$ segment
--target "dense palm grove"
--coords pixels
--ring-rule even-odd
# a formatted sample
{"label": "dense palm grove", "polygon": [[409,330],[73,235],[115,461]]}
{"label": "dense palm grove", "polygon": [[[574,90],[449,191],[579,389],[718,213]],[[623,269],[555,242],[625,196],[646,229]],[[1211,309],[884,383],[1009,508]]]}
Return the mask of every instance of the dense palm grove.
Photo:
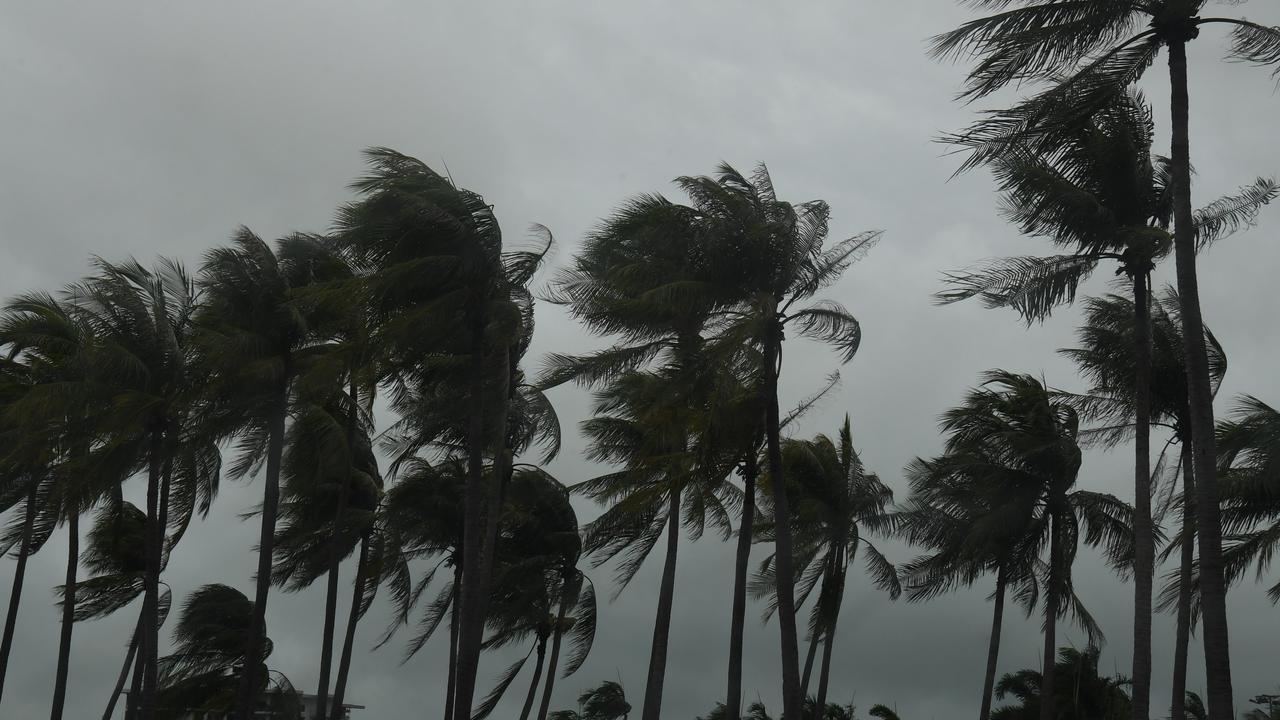
{"label": "dense palm grove", "polygon": [[[1116,294],[1084,299],[1076,346],[1060,350],[1078,366],[1086,390],[1072,393],[1032,375],[993,368],[941,419],[942,453],[909,463],[905,499],[862,462],[853,440],[854,418],[811,439],[789,430],[839,379],[803,398],[781,397],[778,382],[797,337],[828,347],[833,368],[861,351],[861,325],[828,289],[882,238],[875,230],[830,243],[826,202],[780,200],[766,167],[676,178],[679,199],[640,193],[613,209],[560,268],[549,268],[550,230],[510,243],[486,199],[408,155],[376,147],[328,231],[266,241],[243,227],[192,271],[175,261],[95,260],[91,275],[59,289],[18,294],[0,312],[0,509],[8,514],[0,548],[16,561],[0,656],[0,694],[11,658],[27,560],[60,531],[69,540],[51,718],[62,718],[76,623],[127,612],[133,627],[104,717],[179,718],[198,712],[298,717],[299,695],[273,662],[265,613],[274,593],[324,586],[317,718],[342,717],[362,617],[379,596],[396,610],[377,647],[448,655],[447,696],[423,701],[446,720],[488,717],[506,696],[522,720],[626,718],[634,711],[620,680],[583,690],[575,709],[552,708],[557,682],[576,674],[593,648],[601,565],[613,568],[612,594],[622,593],[657,547],[663,554],[647,676],[635,699],[641,720],[660,719],[681,543],[710,531],[736,547],[723,691],[708,695],[709,719],[770,718],[742,682],[748,599],[763,603],[779,638],[781,718],[852,719],[856,708],[831,702],[843,677],[832,661],[846,585],[869,582],[894,601],[923,602],[974,584],[991,588],[992,621],[979,720],[1082,718],[1234,718],[1225,592],[1280,549],[1280,412],[1262,398],[1240,397],[1222,420],[1212,405],[1227,368],[1227,353],[1201,319],[1195,256],[1253,221],[1280,189],[1266,178],[1193,210],[1185,45],[1223,25],[1233,60],[1280,66],[1280,31],[1232,18],[1199,18],[1204,1],[974,1],[993,13],[934,40],[937,55],[975,61],[962,97],[976,101],[1012,84],[1036,91],[946,139],[964,153],[962,169],[989,169],[1010,223],[1047,250],[946,272],[938,303],[978,300],[1034,324],[1076,300],[1078,287],[1101,267],[1119,276]],[[215,583],[176,599],[164,581],[167,561],[191,524],[211,512],[223,477],[260,485],[254,597]],[[1103,633],[1072,585],[1073,561],[1089,548],[1133,585],[1132,667],[1124,678],[1099,674]],[[580,429],[603,475],[565,486],[545,468],[561,449],[561,424],[546,392],[569,382],[591,389],[595,405]],[[536,304],[558,304],[604,344],[600,351],[529,358]],[[1084,450],[1134,446],[1134,503],[1075,487]],[[1040,668],[999,674],[1002,619],[1008,602],[1044,618]],[[1170,155],[1160,155],[1149,101],[1132,87],[1164,49],[1172,78]],[[1152,698],[1151,617],[1158,610],[1177,617],[1171,698]],[[1186,670],[1197,623],[1205,657],[1204,700]],[[1070,622],[1090,638],[1087,649],[1059,648],[1058,627]],[[487,650],[519,648],[509,668],[481,667]],[[1177,287],[1152,288],[1152,270],[1172,262]],[[592,521],[579,523],[572,494],[602,506]],[[917,552],[891,560],[878,543],[906,540]],[[146,487],[136,504],[125,497],[126,480]],[[869,715],[894,720],[895,709],[875,704]],[[356,568],[349,588],[339,582],[344,562]]]}

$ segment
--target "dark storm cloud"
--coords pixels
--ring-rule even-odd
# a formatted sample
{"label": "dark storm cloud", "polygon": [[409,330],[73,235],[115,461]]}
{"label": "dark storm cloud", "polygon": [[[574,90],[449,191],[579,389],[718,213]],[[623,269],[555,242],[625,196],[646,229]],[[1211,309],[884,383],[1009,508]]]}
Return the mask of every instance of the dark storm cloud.
{"label": "dark storm cloud", "polygon": [[[930,304],[941,272],[993,256],[1041,250],[998,220],[990,179],[979,173],[948,181],[955,164],[931,138],[967,124],[973,111],[950,102],[962,71],[927,59],[924,39],[966,18],[951,0],[903,2],[489,3],[148,2],[7,4],[0,12],[0,286],[5,294],[56,286],[86,273],[88,255],[149,258],[160,252],[192,263],[242,223],[271,238],[293,229],[322,230],[360,168],[359,149],[384,144],[450,169],[459,183],[485,193],[513,239],[534,221],[554,229],[563,262],[592,223],[633,192],[670,190],[676,175],[710,172],[721,159],[743,167],[766,160],[783,198],[830,201],[833,237],[881,227],[886,239],[830,293],[862,319],[866,340],[839,390],[795,432],[829,432],[847,411],[865,461],[904,494],[900,467],[939,448],[935,418],[989,367],[1042,372],[1051,384],[1079,388],[1074,372],[1053,350],[1072,343],[1074,311],[1026,331],[1011,314]],[[893,604],[853,573],[836,649],[832,697],[895,704],[904,718],[973,714],[989,622],[986,586],[924,606]],[[1274,133],[1280,104],[1264,71],[1217,62],[1220,41],[1206,37],[1193,52],[1193,137],[1198,196],[1207,201],[1260,174],[1280,173]],[[1280,210],[1272,210],[1261,228],[1224,242],[1203,261],[1205,316],[1228,349],[1232,365],[1222,398],[1241,391],[1280,402],[1272,283]],[[689,718],[708,709],[722,692],[733,549],[710,536],[682,548],[664,717]],[[430,716],[443,694],[444,670],[438,643],[402,666],[398,646],[367,654],[389,616],[379,604],[364,623],[349,695],[372,718]],[[31,562],[4,716],[40,717],[48,710],[57,629],[50,588],[61,581],[65,540],[59,536]],[[258,485],[227,483],[210,519],[196,527],[175,554],[166,577],[179,599],[205,581],[249,588],[255,527],[239,517],[256,504]],[[559,683],[555,706],[569,706],[581,687],[620,676],[638,703],[648,656],[658,563],[651,564],[616,602],[603,606],[596,650],[578,676]],[[97,717],[119,668],[131,621],[122,614],[76,628],[68,718]],[[1236,690],[1241,698],[1274,687],[1275,610],[1251,584],[1231,597]],[[323,592],[273,596],[267,617],[277,665],[302,689],[314,687]],[[1105,669],[1126,670],[1131,590],[1086,553],[1078,569],[1082,594],[1109,634]],[[749,626],[744,687],[778,708],[777,626]],[[834,354],[797,343],[786,358],[784,404],[804,396],[836,365]],[[572,429],[588,408],[585,392],[565,388],[554,395],[571,436],[553,470],[569,484],[592,475]],[[531,362],[547,351],[581,349],[597,343],[555,310],[542,307]],[[1126,495],[1128,462],[1121,452],[1089,457],[1080,484]],[[1006,630],[1002,670],[1036,664],[1037,622],[1014,618]],[[1155,706],[1166,704],[1172,624],[1157,618]],[[1165,91],[1157,66],[1148,87],[1162,123]],[[1280,23],[1280,9],[1257,2],[1251,20]],[[496,673],[508,658],[485,658],[484,673]],[[890,544],[892,560],[906,559],[910,550]],[[13,565],[3,564],[0,579],[6,588]],[[1102,272],[1090,289],[1108,289]]]}

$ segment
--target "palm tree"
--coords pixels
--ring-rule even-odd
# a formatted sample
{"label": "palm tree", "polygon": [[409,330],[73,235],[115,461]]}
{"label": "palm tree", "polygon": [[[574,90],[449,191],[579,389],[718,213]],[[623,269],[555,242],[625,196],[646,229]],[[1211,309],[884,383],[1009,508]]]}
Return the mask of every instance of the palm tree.
{"label": "palm tree", "polygon": [[[824,249],[828,228],[829,207],[823,200],[794,204],[778,200],[766,166],[760,165],[750,179],[727,165],[722,165],[716,177],[681,178],[680,182],[705,217],[706,256],[714,260],[716,275],[733,301],[718,330],[711,357],[737,352],[744,344],[756,347],[760,354],[758,385],[765,414],[766,466],[777,487],[786,487],[782,458],[778,382],[782,365],[783,339],[788,328],[799,334],[837,347],[846,363],[855,355],[862,339],[860,325],[840,304],[826,300],[804,307],[820,290],[839,279],[845,269],[867,251],[881,237],[879,232],[864,233]],[[802,700],[795,614],[793,546],[790,509],[785,492],[774,496],[776,576],[782,664],[784,715],[799,716]]]}
{"label": "palm tree", "polygon": [[[902,591],[896,569],[866,536],[870,532],[881,532],[890,525],[887,510],[894,494],[874,473],[867,472],[853,446],[848,415],[835,442],[823,434],[812,440],[786,440],[783,445],[783,465],[795,509],[793,517],[796,559],[800,580],[797,602],[801,605],[816,588],[819,593],[810,617],[810,659],[820,641],[823,647],[815,707],[825,708],[837,625],[849,565],[855,561],[860,548],[865,552],[867,570],[876,585],[896,599]],[[765,560],[763,591],[775,586],[770,576],[777,557]],[[779,493],[771,475],[765,477],[773,498]],[[777,532],[771,524],[768,531]]]}
{"label": "palm tree", "polygon": [[[1058,131],[1062,144],[1051,148],[1013,149],[991,161],[1001,188],[1005,213],[1028,236],[1043,236],[1072,253],[1047,257],[1021,257],[994,261],[981,268],[947,276],[951,288],[938,296],[943,303],[979,296],[988,307],[1013,307],[1028,323],[1045,319],[1057,305],[1073,301],[1079,285],[1102,261],[1114,260],[1131,282],[1134,314],[1132,341],[1135,350],[1128,387],[1137,388],[1128,407],[1134,417],[1136,534],[1133,674],[1135,709],[1143,717],[1149,700],[1152,586],[1155,558],[1151,504],[1150,430],[1151,414],[1150,274],[1156,262],[1168,254],[1173,238],[1166,232],[1172,213],[1168,160],[1151,155],[1154,130],[1150,109],[1140,94],[1133,91],[1118,94],[1088,117]],[[1278,187],[1266,181],[1242,197],[1224,199],[1215,205],[1239,214],[1231,223],[1205,221],[1206,213],[1197,218],[1203,243],[1249,221],[1274,197]]]}
{"label": "palm tree", "polygon": [[[997,688],[1000,699],[1011,696],[1017,699],[1019,704],[999,708],[992,715],[993,720],[1032,720],[1043,715],[1043,707],[1057,707],[1057,717],[1092,718],[1099,720],[1123,720],[1131,715],[1131,698],[1126,689],[1130,681],[1119,677],[1110,678],[1101,676],[1098,671],[1099,647],[1089,646],[1083,652],[1067,647],[1059,649],[1054,671],[1061,681],[1053,691],[1045,687],[1044,676],[1034,670],[1023,670],[1003,676]],[[1052,692],[1053,702],[1045,703],[1043,699]]]}
{"label": "palm tree", "polygon": [[266,689],[269,684],[275,689],[268,694],[269,709],[285,717],[297,716],[300,710],[296,694],[288,683],[273,677],[264,662],[272,650],[271,640],[264,638],[257,646],[260,654],[251,661],[244,653],[256,622],[251,601],[237,590],[224,585],[212,584],[199,587],[187,598],[174,631],[175,651],[161,660],[161,682],[157,712],[157,717],[174,720],[205,712],[227,713],[238,705],[240,677],[252,673]]}
{"label": "palm tree", "polygon": [[[978,65],[970,72],[964,96],[979,99],[1011,83],[1050,81],[1050,89],[1010,111],[995,113],[968,134],[982,144],[969,163],[978,163],[1003,152],[1010,137],[1020,144],[1026,135],[1040,133],[1045,148],[1059,144],[1053,133],[1040,132],[1057,117],[1086,117],[1108,102],[1108,97],[1132,83],[1150,67],[1162,47],[1168,48],[1171,87],[1172,153],[1170,171],[1174,216],[1174,248],[1191,392],[1190,402],[1197,474],[1199,540],[1205,587],[1205,665],[1210,668],[1209,703],[1213,720],[1233,718],[1225,598],[1222,576],[1212,406],[1208,354],[1199,339],[1204,336],[1196,269],[1197,234],[1191,194],[1188,80],[1186,46],[1205,27],[1221,24],[1231,27],[1230,58],[1262,65],[1280,64],[1280,28],[1268,28],[1242,19],[1198,16],[1208,0],[1122,1],[1022,0],[995,5],[1001,12],[968,23],[934,39],[934,55],[978,58]],[[1149,710],[1147,699],[1138,696],[1134,704],[1135,720],[1146,720]],[[1227,223],[1235,216],[1226,207]]]}
{"label": "palm tree", "polygon": [[[1185,714],[1186,665],[1191,623],[1191,578],[1194,549],[1194,474],[1192,462],[1185,356],[1176,294],[1171,290],[1150,299],[1150,385],[1148,393],[1150,423],[1167,428],[1172,434],[1159,455],[1152,477],[1154,494],[1164,497],[1156,514],[1157,522],[1173,503],[1177,479],[1182,478],[1182,529],[1176,542],[1168,544],[1160,559],[1181,548],[1181,563],[1159,598],[1158,610],[1177,609],[1172,703],[1172,717],[1181,720]],[[1060,351],[1075,361],[1091,384],[1088,394],[1080,399],[1085,414],[1102,425],[1083,433],[1088,440],[1109,448],[1126,440],[1134,430],[1135,376],[1135,304],[1131,299],[1110,295],[1085,302],[1085,321],[1078,333],[1079,347]],[[1224,378],[1227,364],[1223,349],[1211,332],[1205,331],[1214,394]],[[1175,442],[1181,450],[1172,462],[1167,460]]]}
{"label": "palm tree", "polygon": [[[204,362],[211,372],[211,396],[215,398],[217,419],[238,442],[239,456],[230,468],[231,477],[241,478],[265,463],[264,486],[253,618],[243,657],[259,657],[265,635],[265,611],[271,584],[271,566],[280,489],[281,470],[294,380],[305,357],[301,353],[309,339],[306,323],[294,300],[292,287],[305,279],[306,267],[292,267],[274,254],[270,246],[246,228],[239,229],[231,245],[207,252],[199,281],[206,301],[197,314]],[[257,667],[252,665],[241,675],[236,714],[242,720],[251,720],[263,679],[257,676]]]}
{"label": "palm tree", "polygon": [[[1225,577],[1229,584],[1239,580],[1252,564],[1259,579],[1268,571],[1271,559],[1280,543],[1280,494],[1276,491],[1280,484],[1280,411],[1256,397],[1244,396],[1238,399],[1230,419],[1221,423],[1219,429],[1220,466],[1224,474],[1223,521],[1227,542],[1223,552]],[[1280,603],[1280,581],[1268,588],[1268,595],[1273,603]],[[1204,602],[1204,569],[1198,566],[1200,603]]]}
{"label": "palm tree", "polygon": [[[1052,391],[1032,376],[991,370],[982,387],[970,392],[963,404],[944,414],[943,429],[950,434],[946,444],[947,456],[969,476],[988,484],[989,492],[999,492],[1008,514],[1012,567],[1036,567],[1036,583],[1044,596],[1044,657],[1042,687],[1044,697],[1054,697],[1054,662],[1057,620],[1069,612],[1095,637],[1099,632],[1072,590],[1071,569],[1080,539],[1090,546],[1102,546],[1109,563],[1122,570],[1132,563],[1131,508],[1110,495],[1073,489],[1081,461],[1078,412],[1068,397]],[[1042,704],[1041,720],[1054,719],[1053,703]],[[1047,545],[1047,561],[1039,556]]]}

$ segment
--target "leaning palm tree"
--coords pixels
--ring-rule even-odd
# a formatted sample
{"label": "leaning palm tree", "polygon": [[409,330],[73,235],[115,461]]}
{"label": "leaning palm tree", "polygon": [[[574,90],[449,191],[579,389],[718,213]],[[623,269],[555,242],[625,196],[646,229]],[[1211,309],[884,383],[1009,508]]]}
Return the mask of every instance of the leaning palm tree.
{"label": "leaning palm tree", "polygon": [[[712,357],[736,354],[744,344],[756,348],[760,357],[757,383],[763,408],[766,465],[776,487],[786,487],[782,456],[778,385],[783,359],[783,340],[787,331],[835,346],[846,363],[856,354],[861,341],[861,326],[843,306],[826,299],[806,306],[822,289],[833,283],[880,238],[880,232],[866,232],[824,249],[828,230],[829,206],[821,200],[794,204],[777,199],[767,168],[761,164],[749,179],[728,165],[722,165],[716,177],[683,178],[679,181],[700,212],[707,257],[713,259],[722,290],[732,301],[708,353]],[[781,649],[784,714],[795,718],[801,713],[802,697],[795,613],[795,570],[790,508],[785,491],[772,498],[775,516],[776,578]],[[734,709],[738,701],[731,697],[726,699]]]}
{"label": "leaning palm tree", "polygon": [[[1280,65],[1280,28],[1268,28],[1242,19],[1199,16],[1208,0],[1111,1],[1107,0],[1016,0],[981,4],[1000,11],[934,38],[933,54],[945,57],[973,57],[978,63],[969,76],[963,96],[972,99],[986,96],[1010,84],[1049,81],[1050,89],[1010,110],[994,113],[967,134],[978,150],[968,161],[977,165],[1032,137],[1046,149],[1061,144],[1050,129],[1062,119],[1087,117],[1147,71],[1163,47],[1168,49],[1171,92],[1172,146],[1170,173],[1175,226],[1174,247],[1191,386],[1192,432],[1196,446],[1199,539],[1205,580],[1205,654],[1210,676],[1209,703],[1213,720],[1226,720],[1233,717],[1224,584],[1221,577],[1220,522],[1218,517],[1212,399],[1207,351],[1199,341],[1204,335],[1196,268],[1197,234],[1192,202],[1187,46],[1204,28],[1223,24],[1231,29],[1229,58],[1266,66]],[[1134,703],[1134,720],[1147,720],[1150,702],[1139,692]],[[1236,222],[1232,208],[1219,208],[1227,222]]]}
{"label": "leaning palm tree", "polygon": [[[1150,429],[1151,421],[1151,270],[1172,248],[1172,236],[1166,231],[1172,216],[1169,161],[1152,155],[1154,129],[1150,108],[1136,90],[1117,94],[1092,114],[1057,131],[1062,143],[1051,148],[1012,148],[990,162],[1002,190],[1005,214],[1025,235],[1045,237],[1071,253],[1056,256],[1007,258],[948,277],[949,289],[938,296],[943,303],[979,296],[988,307],[1013,307],[1028,323],[1046,319],[1057,305],[1073,301],[1079,286],[1104,261],[1115,261],[1132,286],[1134,320],[1132,377],[1128,385],[1135,389],[1129,406],[1135,443],[1135,530],[1136,534],[1133,679],[1137,706],[1149,699],[1152,589],[1155,558],[1151,504]],[[1243,223],[1248,223],[1275,195],[1278,187],[1268,181],[1251,190],[1249,195],[1221,200],[1215,207],[1230,207],[1236,215],[1228,225],[1219,214],[1204,211],[1197,219],[1202,243],[1218,238]]]}
{"label": "leaning palm tree", "polygon": [[[817,707],[826,708],[836,630],[849,566],[862,550],[871,580],[895,600],[902,591],[896,569],[866,536],[886,529],[890,523],[887,509],[893,498],[892,490],[875,474],[867,471],[853,446],[848,415],[835,441],[822,434],[812,440],[789,440],[783,443],[783,467],[796,512],[793,516],[796,560],[800,580],[796,604],[802,604],[816,588],[818,592],[809,622],[810,650],[806,668],[811,667],[817,646],[823,646],[815,701]],[[765,560],[766,578],[762,588],[766,592],[777,584],[770,578],[776,557]],[[780,492],[770,475],[765,478],[774,498]],[[771,525],[767,532],[777,532]]]}
{"label": "leaning palm tree", "polygon": [[[1186,666],[1191,624],[1191,577],[1194,554],[1194,472],[1192,464],[1185,356],[1176,294],[1171,290],[1150,299],[1150,384],[1147,394],[1150,424],[1166,428],[1171,435],[1159,454],[1152,475],[1152,491],[1159,500],[1155,514],[1157,525],[1172,505],[1181,505],[1181,528],[1176,541],[1167,545],[1160,555],[1161,561],[1180,549],[1180,563],[1159,597],[1158,610],[1176,610],[1176,636],[1171,710],[1173,719],[1182,720],[1185,712]],[[1091,384],[1087,394],[1079,399],[1084,414],[1098,425],[1082,433],[1088,442],[1111,448],[1127,440],[1135,431],[1133,407],[1138,397],[1134,384],[1136,319],[1133,301],[1113,294],[1100,298],[1089,298],[1085,304],[1085,321],[1078,332],[1079,346],[1060,351],[1074,361]],[[1225,374],[1227,363],[1224,351],[1211,332],[1206,332],[1206,346],[1209,352],[1211,380],[1215,394]],[[1180,499],[1175,493],[1179,478],[1183,484]]]}
{"label": "leaning palm tree", "polygon": [[[306,323],[294,301],[292,287],[304,279],[305,268],[291,267],[280,260],[268,244],[244,227],[234,236],[232,245],[208,252],[199,278],[205,301],[197,316],[204,366],[210,370],[210,396],[216,400],[212,412],[227,435],[237,438],[239,456],[229,469],[232,477],[241,478],[265,464],[264,485],[252,625],[246,636],[245,657],[259,657],[264,638],[265,612],[271,584],[271,567],[283,456],[294,381],[305,358],[302,351],[309,339]],[[264,679],[257,676],[257,667],[251,664],[241,676],[236,715],[242,720],[250,720]]]}
{"label": "leaning palm tree", "polygon": [[[1035,567],[1035,582],[1044,599],[1044,655],[1042,688],[1046,697],[1053,698],[1056,622],[1070,612],[1095,638],[1099,632],[1072,589],[1071,568],[1080,543],[1102,547],[1109,562],[1119,570],[1130,567],[1133,553],[1132,508],[1112,496],[1073,489],[1080,466],[1079,416],[1069,397],[1053,392],[1032,376],[992,370],[981,387],[969,393],[963,404],[944,414],[943,429],[949,433],[946,455],[970,477],[983,479],[989,488],[982,493],[998,493],[1008,512],[1013,567]],[[1041,720],[1051,720],[1056,716],[1052,701],[1041,704]],[[1047,546],[1047,560],[1040,556]]]}

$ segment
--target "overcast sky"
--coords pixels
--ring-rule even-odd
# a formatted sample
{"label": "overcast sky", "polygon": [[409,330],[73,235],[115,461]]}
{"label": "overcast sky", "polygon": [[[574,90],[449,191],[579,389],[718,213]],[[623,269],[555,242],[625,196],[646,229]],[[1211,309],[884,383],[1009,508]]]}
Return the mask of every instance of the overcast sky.
{"label": "overcast sky", "polygon": [[[991,180],[983,172],[949,180],[956,164],[932,138],[969,123],[975,109],[953,103],[963,69],[929,60],[925,40],[971,16],[951,0],[780,3],[740,2],[170,2],[44,3],[0,4],[0,295],[58,287],[87,273],[89,258],[174,256],[193,265],[242,223],[269,239],[293,230],[323,231],[361,166],[361,148],[384,144],[450,171],[458,183],[486,195],[513,241],[534,221],[552,228],[563,263],[589,228],[631,194],[660,191],[678,200],[670,181],[678,175],[710,173],[722,159],[743,168],[766,161],[784,200],[827,199],[834,238],[882,228],[886,239],[829,292],[864,323],[865,340],[840,389],[794,429],[800,436],[833,431],[846,411],[865,461],[904,497],[903,465],[941,447],[935,421],[990,367],[1041,373],[1052,385],[1081,390],[1080,380],[1054,350],[1071,344],[1079,312],[1069,307],[1043,326],[1025,329],[1011,313],[930,304],[942,272],[996,256],[1044,251],[998,218]],[[986,585],[921,606],[897,603],[869,588],[860,567],[851,574],[835,652],[832,700],[896,705],[903,718],[943,718],[976,714],[990,620]],[[1280,173],[1275,82],[1262,70],[1219,62],[1223,38],[1210,29],[1191,51],[1193,155],[1200,205],[1258,176]],[[1272,296],[1280,207],[1257,228],[1220,244],[1200,265],[1205,316],[1229,352],[1231,366],[1219,408],[1242,391],[1280,403],[1280,341]],[[723,698],[733,547],[710,536],[681,548],[664,717],[690,720]],[[434,717],[444,692],[444,643],[434,642],[403,666],[400,645],[369,653],[389,614],[380,601],[361,627],[348,699],[368,707],[359,718]],[[6,719],[43,717],[51,697],[58,628],[51,590],[64,573],[66,538],[61,532],[31,563],[2,714]],[[602,606],[596,648],[578,675],[559,683],[553,708],[570,707],[581,688],[620,677],[639,711],[661,563],[657,554],[620,600]],[[256,522],[239,519],[259,499],[259,483],[225,483],[214,512],[177,549],[165,577],[179,601],[203,582],[225,582],[250,592]],[[1237,709],[1253,694],[1276,690],[1280,613],[1250,581],[1229,596]],[[67,718],[100,716],[136,616],[130,611],[76,628]],[[271,664],[308,692],[316,683],[324,588],[270,598]],[[1078,590],[1109,636],[1102,663],[1106,672],[1127,672],[1132,592],[1086,550],[1077,565]],[[744,687],[778,710],[777,623],[760,626],[758,606],[750,609]],[[553,471],[567,484],[593,476],[576,430],[589,398],[565,388],[554,395],[569,437]],[[796,343],[786,358],[783,404],[795,403],[838,364],[834,352]],[[530,364],[551,351],[579,351],[598,343],[555,309],[542,306]],[[1079,485],[1131,498],[1131,463],[1123,452],[1088,457]],[[1005,629],[1000,672],[1037,665],[1038,623],[1013,614]],[[1167,708],[1173,629],[1169,617],[1156,618],[1154,708]],[[1167,147],[1164,68],[1157,63],[1147,87],[1160,123],[1158,149]],[[1256,21],[1280,25],[1280,7],[1260,1],[1240,8]],[[497,717],[514,717],[528,681],[518,681]],[[480,692],[510,658],[485,656]],[[1203,686],[1198,646],[1192,654],[1192,688]],[[0,580],[6,598],[14,564],[2,562]],[[1108,291],[1106,269],[1089,286],[1094,294]],[[889,543],[891,560],[905,560],[911,550]],[[603,589],[612,573],[604,567],[591,574]],[[584,521],[599,510],[579,502]],[[1062,644],[1084,640],[1068,630]]]}

